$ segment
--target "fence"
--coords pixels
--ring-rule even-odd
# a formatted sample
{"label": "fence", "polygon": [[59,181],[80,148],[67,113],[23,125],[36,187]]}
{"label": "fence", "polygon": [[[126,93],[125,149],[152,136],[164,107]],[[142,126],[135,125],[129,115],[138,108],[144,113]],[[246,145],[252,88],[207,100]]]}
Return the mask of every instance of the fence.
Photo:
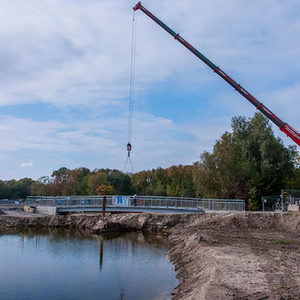
{"label": "fence", "polygon": [[299,205],[300,203],[300,190],[296,190],[282,189],[281,191],[281,195],[273,196],[263,196],[262,199],[262,205],[263,211],[270,211],[279,210],[286,211],[289,205]]}
{"label": "fence", "polygon": [[22,202],[19,200],[14,200],[4,199],[0,199],[0,205],[14,205],[19,204]]}
{"label": "fence", "polygon": [[284,189],[282,190],[281,191],[281,195],[283,198],[284,203],[289,204],[296,205],[294,204],[299,204],[300,200],[300,190]]}
{"label": "fence", "polygon": [[[213,199],[191,198],[172,197],[152,196],[135,196],[130,196],[129,206],[134,207],[162,208],[185,209],[202,209],[207,210],[230,211],[245,211],[245,201],[237,199]],[[42,196],[31,196],[26,198],[26,204],[30,205],[49,206],[62,206],[66,207],[75,206],[102,206],[104,196],[60,196],[56,197]],[[113,201],[113,195],[107,195],[107,206],[114,206]]]}
{"label": "fence", "polygon": [[284,189],[281,190],[281,194],[283,210],[287,210],[288,206],[290,205],[295,206],[299,206],[300,202],[300,190]]}
{"label": "fence", "polygon": [[282,210],[282,199],[280,195],[275,195],[277,196],[263,196],[262,199],[262,210],[265,211],[271,211]]}

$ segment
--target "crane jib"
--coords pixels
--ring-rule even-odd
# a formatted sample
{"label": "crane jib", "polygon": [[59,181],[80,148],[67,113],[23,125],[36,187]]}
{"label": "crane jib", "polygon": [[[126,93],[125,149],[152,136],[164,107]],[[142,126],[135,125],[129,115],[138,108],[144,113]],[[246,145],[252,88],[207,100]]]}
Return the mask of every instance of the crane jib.
{"label": "crane jib", "polygon": [[140,3],[142,2],[138,2],[133,8],[134,12],[135,11],[140,9],[143,12],[172,36],[185,47],[202,61],[223,79],[229,84],[238,92],[251,103],[261,112],[276,125],[289,137],[300,147],[300,136],[299,132],[286,123],[281,120],[265,106],[260,102],[240,85],[207,58],[195,48],[186,41],[177,33],[176,33],[153,14]]}

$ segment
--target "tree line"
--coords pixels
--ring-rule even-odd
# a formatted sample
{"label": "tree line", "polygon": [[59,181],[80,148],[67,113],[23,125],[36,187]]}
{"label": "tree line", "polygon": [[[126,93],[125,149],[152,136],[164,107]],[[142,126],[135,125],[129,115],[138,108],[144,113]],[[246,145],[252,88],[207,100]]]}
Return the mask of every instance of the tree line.
{"label": "tree line", "polygon": [[29,178],[18,180],[0,181],[0,199],[6,198],[13,199],[25,198],[30,195],[56,196],[69,195],[104,195],[115,194],[130,195],[135,194],[186,197],[221,198],[237,198],[246,200],[246,207],[251,210],[260,209],[262,195],[279,195],[282,188],[300,189],[300,158],[295,146],[285,147],[280,139],[275,137],[268,120],[261,113],[256,113],[253,118],[237,117],[232,118],[232,131],[224,133],[216,143],[211,152],[201,153],[200,160],[191,165],[180,165],[143,171],[132,174],[126,174],[118,170],[108,169],[99,169],[91,170],[84,167],[73,169],[63,167],[56,170],[49,176],[44,176],[35,181]]}

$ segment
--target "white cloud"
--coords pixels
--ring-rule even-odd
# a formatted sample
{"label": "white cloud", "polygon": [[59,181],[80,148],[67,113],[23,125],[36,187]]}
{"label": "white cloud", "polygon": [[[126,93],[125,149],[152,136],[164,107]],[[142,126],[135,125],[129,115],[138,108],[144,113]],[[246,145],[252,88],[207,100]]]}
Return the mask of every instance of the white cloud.
{"label": "white cloud", "polygon": [[[123,165],[122,156],[126,143],[127,115],[123,99],[127,98],[129,86],[132,8],[137,0],[86,1],[70,0],[2,0],[0,15],[0,109],[8,106],[34,102],[54,104],[61,109],[79,107],[83,110],[89,106],[102,113],[100,119],[93,115],[68,121],[63,119],[51,120],[45,115],[45,121],[39,121],[33,117],[18,117],[0,112],[1,161],[14,160],[17,155],[24,162],[35,161],[33,168],[51,162],[44,158],[37,162],[33,158],[42,152],[47,158],[50,154],[57,155],[48,168],[53,168],[60,164],[75,165],[74,155],[78,155],[82,165],[87,161],[85,157],[93,154],[99,165],[119,168]],[[248,104],[209,69],[139,10],[137,16],[136,101],[139,111],[135,111],[133,148],[132,155],[136,169],[166,166],[176,163],[190,163],[196,160],[203,150],[209,150],[224,131],[229,129],[231,117],[235,115],[252,115],[255,109]],[[300,124],[298,113],[300,109],[299,94],[300,62],[298,58],[300,46],[299,34],[300,30],[299,1],[291,0],[287,3],[279,0],[254,1],[222,0],[146,1],[142,3],[149,6],[161,19],[230,75],[280,117],[299,130]],[[186,91],[194,90],[206,99],[198,104],[206,107],[205,113],[191,112],[191,120],[179,123],[176,119],[165,118],[158,112],[149,114],[147,92],[166,82],[181,87],[183,98]]]}
{"label": "white cloud", "polygon": [[[110,105],[127,96],[129,75],[131,38],[131,9],[136,1],[125,2],[120,0],[108,1],[68,1],[64,0],[14,1],[5,0],[1,2],[0,25],[0,39],[2,47],[0,51],[1,81],[0,88],[0,105],[6,105],[41,101],[58,105]],[[283,65],[295,70],[299,69],[298,57],[300,20],[294,15],[299,2],[290,0],[288,5],[278,0],[261,2],[257,0],[246,3],[237,0],[225,1],[201,1],[191,0],[175,3],[171,0],[163,1],[149,1],[149,6],[171,27],[178,31],[197,48],[218,64],[222,64],[224,68],[241,81],[256,82],[263,78],[267,81],[282,78]],[[184,80],[197,76],[204,86],[207,81],[216,81],[215,75],[169,36],[150,19],[138,10],[137,14],[138,32],[137,55],[137,91],[151,88],[153,83],[169,78]]]}
{"label": "white cloud", "polygon": [[[82,166],[86,166],[91,168],[102,167],[122,169],[126,156],[126,144],[127,116],[125,115],[117,120],[111,117],[91,120],[75,121],[69,124],[50,121],[37,121],[6,116],[1,118],[0,129],[0,134],[2,141],[2,153],[9,153],[9,159],[5,159],[5,163],[13,162],[16,156],[24,160],[20,167],[29,167],[32,160],[36,161],[33,167],[44,169],[48,166],[48,174],[35,172],[37,177],[50,174],[56,168],[63,165],[72,168]],[[226,119],[215,119],[208,123],[204,120],[194,123],[179,125],[168,119],[155,117],[152,115],[140,112],[135,115],[133,132],[132,149],[132,159],[136,171],[154,167],[159,165],[164,167],[174,164],[187,164],[196,161],[202,151],[211,149],[215,141],[215,136],[219,137],[230,125]],[[4,168],[2,176],[6,176]],[[94,158],[91,163],[89,158]]]}
{"label": "white cloud", "polygon": [[20,165],[21,168],[28,167],[32,167],[33,166],[33,162],[22,162]]}

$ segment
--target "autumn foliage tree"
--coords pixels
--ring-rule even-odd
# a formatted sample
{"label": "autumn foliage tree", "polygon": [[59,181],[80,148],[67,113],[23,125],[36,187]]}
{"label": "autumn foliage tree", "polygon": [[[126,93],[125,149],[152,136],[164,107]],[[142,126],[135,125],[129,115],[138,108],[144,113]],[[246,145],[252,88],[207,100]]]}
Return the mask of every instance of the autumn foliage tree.
{"label": "autumn foliage tree", "polygon": [[114,189],[112,185],[107,185],[101,184],[101,185],[97,187],[96,192],[97,195],[113,195],[114,193]]}
{"label": "autumn foliage tree", "polygon": [[230,132],[225,132],[215,144],[211,152],[206,151],[201,154],[200,160],[191,165],[180,165],[141,171],[130,175],[114,169],[97,169],[91,170],[84,167],[77,168],[72,170],[64,167],[54,171],[50,177],[44,176],[35,181],[29,178],[17,180],[0,181],[0,198],[7,198],[11,199],[24,198],[29,195],[47,195],[51,196],[72,195],[107,195],[111,194],[124,195],[138,194],[143,195],[152,195],[172,197],[232,198],[238,198],[246,200],[247,208],[253,210],[260,209],[261,195],[279,195],[282,188],[300,189],[300,157],[295,147],[285,147],[280,139],[275,137],[268,120],[262,114],[256,113],[253,118],[237,117],[232,119],[232,128]]}

